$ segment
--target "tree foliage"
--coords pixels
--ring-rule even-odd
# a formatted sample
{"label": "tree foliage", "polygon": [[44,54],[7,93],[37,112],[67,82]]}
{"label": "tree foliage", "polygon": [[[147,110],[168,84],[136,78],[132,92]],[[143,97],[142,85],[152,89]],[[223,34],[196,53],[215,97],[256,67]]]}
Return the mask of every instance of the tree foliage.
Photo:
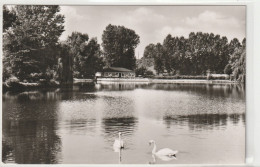
{"label": "tree foliage", "polygon": [[234,79],[240,81],[245,82],[246,68],[246,39],[244,38],[242,42],[242,45],[238,45],[237,48],[235,48],[233,53],[232,54],[230,58],[229,65],[230,63],[231,67],[234,77]]}
{"label": "tree foliage", "polygon": [[11,10],[9,10],[6,6],[5,4],[3,7],[3,29],[4,33],[9,27],[12,27],[16,19],[16,17],[15,13]]}
{"label": "tree foliage", "polygon": [[[243,47],[236,37],[228,43],[227,37],[221,37],[212,33],[208,33],[196,32],[198,33],[191,32],[188,38],[180,37],[174,37],[170,35],[167,35],[162,44],[149,44],[145,49],[144,53],[144,57],[153,57],[155,64],[154,64],[156,72],[159,74],[167,71],[168,74],[196,75],[205,75],[209,71],[220,74],[224,73],[244,73],[245,69],[245,63],[244,59],[245,55],[245,39],[243,42]],[[226,65],[230,64],[230,66]]]}
{"label": "tree foliage", "polygon": [[136,65],[135,50],[135,49],[139,43],[140,42],[139,37],[135,32],[136,31],[123,27],[125,26],[117,26],[109,24],[104,31],[102,35],[102,43],[104,54],[105,61],[107,66],[113,66],[122,67],[130,69],[134,69]]}
{"label": "tree foliage", "polygon": [[100,46],[98,43],[96,38],[93,38],[88,41],[89,39],[88,34],[84,34],[77,32],[73,32],[71,36],[70,35],[66,41],[67,46],[69,49],[69,54],[73,59],[73,76],[77,78],[89,78],[89,77],[93,78],[94,75],[97,71],[102,69],[103,65],[103,60],[101,56],[101,53]]}
{"label": "tree foliage", "polygon": [[[8,70],[11,74],[19,78],[20,80],[29,79],[36,74],[42,78],[47,80],[47,73],[48,69],[53,69],[53,67],[56,63],[57,57],[56,48],[58,43],[58,39],[61,34],[64,30],[64,16],[57,13],[60,11],[59,6],[28,5],[18,5],[13,8],[11,12],[15,17],[15,21],[12,22],[12,26],[7,29],[3,37],[3,49],[4,57],[3,55],[4,68]],[[4,17],[4,21],[7,27],[10,25],[10,20],[6,19],[9,17]]]}
{"label": "tree foliage", "polygon": [[64,42],[62,43],[60,43],[58,48],[59,52],[59,56],[57,64],[57,73],[58,73],[57,77],[58,77],[57,79],[60,83],[62,85],[68,85],[72,83],[73,83],[73,57],[70,53],[70,49],[68,45]]}

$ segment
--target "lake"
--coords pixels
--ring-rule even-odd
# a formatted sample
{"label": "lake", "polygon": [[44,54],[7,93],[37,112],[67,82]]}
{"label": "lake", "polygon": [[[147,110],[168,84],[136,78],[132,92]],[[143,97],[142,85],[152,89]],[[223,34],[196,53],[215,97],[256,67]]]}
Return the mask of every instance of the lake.
{"label": "lake", "polygon": [[[121,83],[109,83],[105,84],[78,84],[69,89],[35,90],[16,93],[8,92],[3,93],[2,113],[3,141],[2,158],[4,163],[33,164],[115,164],[119,163],[124,164],[197,164],[203,163],[210,164],[233,164],[244,163],[245,155],[245,90],[244,85],[234,84],[175,84]],[[155,140],[158,149],[169,148],[180,151],[176,157],[163,158],[155,156],[151,153],[153,146],[148,145],[149,140]],[[113,143],[118,136],[118,132],[122,132],[122,138],[125,143],[125,148],[118,152],[113,151]]]}

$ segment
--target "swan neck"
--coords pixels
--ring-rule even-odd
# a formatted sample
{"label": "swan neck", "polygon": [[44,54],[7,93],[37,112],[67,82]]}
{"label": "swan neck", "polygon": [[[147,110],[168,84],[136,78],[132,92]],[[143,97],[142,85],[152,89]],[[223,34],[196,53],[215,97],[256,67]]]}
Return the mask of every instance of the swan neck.
{"label": "swan neck", "polygon": [[119,139],[121,142],[121,135],[119,133]]}
{"label": "swan neck", "polygon": [[154,155],[156,152],[156,144],[154,142],[154,146],[152,152]]}

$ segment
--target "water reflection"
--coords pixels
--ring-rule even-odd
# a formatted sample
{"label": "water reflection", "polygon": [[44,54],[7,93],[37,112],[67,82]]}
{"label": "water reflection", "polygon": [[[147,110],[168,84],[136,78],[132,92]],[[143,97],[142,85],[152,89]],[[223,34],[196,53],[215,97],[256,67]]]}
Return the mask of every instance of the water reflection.
{"label": "water reflection", "polygon": [[95,90],[102,91],[116,91],[129,90],[133,90],[137,88],[141,88],[146,87],[150,85],[149,83],[130,83],[132,82],[126,83],[116,83],[118,82],[111,83],[107,83],[103,82],[105,83],[97,83],[95,87],[97,89]]}
{"label": "water reflection", "polygon": [[133,117],[128,117],[130,118],[113,118],[103,119],[102,123],[102,127],[104,130],[105,136],[106,136],[105,138],[114,140],[118,135],[118,132],[121,132],[122,134],[122,138],[132,135],[135,130],[137,126],[137,119]]}
{"label": "water reflection", "polygon": [[173,117],[165,117],[163,118],[164,122],[165,123],[167,128],[173,127],[177,125],[184,126],[188,125],[189,129],[194,131],[211,130],[217,129],[222,128],[220,129],[225,129],[227,126],[228,121],[231,120],[231,123],[234,125],[238,124],[238,122],[242,119],[243,124],[245,125],[245,114],[199,114],[195,115],[188,115]]}
{"label": "water reflection", "polygon": [[102,127],[104,135],[104,138],[106,142],[111,143],[114,138],[116,138],[118,134],[118,132],[122,132],[122,137],[127,143],[126,149],[127,147],[128,149],[131,144],[130,137],[136,129],[138,121],[136,117],[135,118],[134,102],[133,100],[119,95],[110,94],[110,96],[102,96],[104,108],[102,116],[103,117],[102,122]]}
{"label": "water reflection", "polygon": [[156,84],[142,85],[142,88],[145,89],[165,90],[168,91],[182,91],[192,93],[197,93],[209,96],[216,97],[225,97],[240,98],[244,98],[245,96],[245,86],[242,84],[187,84],[180,84],[177,83],[173,84]]}
{"label": "water reflection", "polygon": [[[146,163],[150,161],[154,163],[185,163],[189,162],[200,163],[209,158],[208,162],[217,163],[221,160],[228,162],[239,162],[244,156],[243,152],[245,119],[245,91],[242,85],[223,84],[219,85],[209,84],[139,84],[135,83],[91,84],[77,83],[73,87],[49,90],[36,90],[21,92],[4,92],[3,97],[3,141],[2,158],[5,163],[71,163]],[[160,146],[172,148],[188,152],[187,156],[180,154],[177,161],[163,157],[156,157],[151,161],[151,151],[144,145],[151,137],[160,142]],[[122,137],[127,147],[118,154],[113,152],[113,140],[118,137],[118,132],[122,132]],[[235,136],[240,140],[232,141],[228,140],[230,136]],[[206,145],[204,152],[200,152],[200,148]],[[198,151],[201,155],[197,157],[193,153]],[[221,139],[215,140],[218,135],[223,135]],[[214,160],[214,155],[221,158]]]}
{"label": "water reflection", "polygon": [[157,155],[152,154],[152,157],[153,161],[148,163],[151,164],[157,164],[155,163],[159,160],[156,159],[160,159],[162,161],[169,161],[176,160],[178,159],[174,156],[171,156]]}
{"label": "water reflection", "polygon": [[[58,163],[60,158],[59,158],[61,150],[61,141],[55,132],[57,126],[54,120],[48,121],[4,121],[3,126],[3,157],[4,163],[7,158],[9,162],[12,161],[19,164],[42,164],[40,163],[47,164]],[[11,156],[15,159],[8,159],[8,156]],[[7,150],[9,152],[4,152]]]}
{"label": "water reflection", "polygon": [[3,158],[4,162],[13,162],[22,164],[39,163],[58,163],[61,150],[61,141],[58,135],[56,134],[57,124],[56,102],[48,99],[43,93],[37,92],[26,92],[17,94],[16,96],[12,95],[4,95],[9,97],[3,97],[4,106],[3,104],[3,119],[2,123],[3,127]]}
{"label": "water reflection", "polygon": [[72,119],[74,120],[69,120],[65,121],[63,125],[61,125],[64,130],[68,130],[69,133],[74,134],[78,134],[95,133],[96,131],[96,119]]}
{"label": "water reflection", "polygon": [[129,90],[133,90],[138,88],[145,89],[163,90],[170,91],[183,91],[193,93],[197,93],[204,94],[209,96],[234,97],[240,97],[244,98],[245,96],[245,85],[243,84],[201,84],[181,83],[175,83],[167,84],[163,83],[159,84],[149,83],[118,83],[114,82],[116,83],[99,83],[95,85],[95,90],[102,91],[114,91]]}

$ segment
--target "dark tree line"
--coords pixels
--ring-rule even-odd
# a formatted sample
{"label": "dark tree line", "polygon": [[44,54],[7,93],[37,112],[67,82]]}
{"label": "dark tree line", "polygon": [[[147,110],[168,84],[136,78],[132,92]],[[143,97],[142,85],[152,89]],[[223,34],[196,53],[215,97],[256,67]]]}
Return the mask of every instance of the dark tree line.
{"label": "dark tree line", "polygon": [[12,75],[17,77],[20,80],[32,79],[37,77],[48,79],[49,76],[56,63],[55,60],[57,57],[57,53],[56,49],[58,44],[58,39],[61,34],[64,30],[64,16],[57,14],[60,10],[59,6],[42,6],[16,5],[11,11],[5,7],[4,10],[4,24],[3,47],[3,60],[4,72],[3,74],[4,80]]}
{"label": "dark tree line", "polygon": [[236,37],[229,42],[228,43],[228,39],[212,33],[204,33],[200,32],[196,33],[190,33],[188,38],[180,37],[174,37],[169,35],[164,39],[163,43],[149,44],[145,49],[144,54],[144,58],[154,58],[154,67],[157,73],[158,74],[167,72],[168,74],[173,75],[179,74],[184,75],[205,75],[209,72],[214,73],[223,74],[224,72],[228,74],[234,74],[235,79],[243,80],[245,73],[245,59],[246,39],[243,40],[242,45]]}
{"label": "dark tree line", "polygon": [[[60,14],[60,7],[56,5],[17,5],[10,9],[4,6],[3,11],[3,82],[14,77],[20,81],[35,82],[43,81],[50,82],[58,82],[62,84],[69,84],[73,82],[73,78],[93,78],[95,73],[101,70],[106,66],[111,66],[122,67],[134,70],[136,67],[135,49],[140,41],[139,36],[134,31],[123,26],[118,26],[109,24],[102,33],[102,45],[99,44],[96,38],[89,39],[88,34],[83,34],[79,32],[74,32],[64,41],[58,41],[64,30],[64,16]],[[146,47],[144,53],[144,58],[148,58],[153,59],[154,67],[158,74],[166,72],[171,75],[179,74],[186,75],[197,75],[206,74],[209,70],[213,73],[221,73],[234,74],[235,79],[244,80],[245,72],[245,67],[246,43],[244,38],[242,45],[236,38],[228,42],[227,37],[221,37],[217,35],[205,33],[195,33],[191,32],[188,38],[180,37],[167,36],[162,44],[151,44]],[[142,68],[139,73],[147,73]]]}
{"label": "dark tree line", "polygon": [[45,82],[57,81],[62,84],[69,84],[73,82],[73,78],[93,78],[96,72],[102,70],[104,66],[114,66],[123,67],[134,70],[136,62],[134,51],[139,42],[139,36],[132,30],[122,26],[108,25],[104,31],[102,37],[103,52],[96,38],[89,39],[88,34],[83,34],[79,32],[74,32],[64,41],[59,41],[59,38],[64,30],[64,16],[60,14],[60,6],[26,5],[17,5],[10,9],[4,6],[3,11],[3,59],[3,80],[4,82],[10,78],[16,78],[20,81],[25,82],[32,82],[47,81]]}

